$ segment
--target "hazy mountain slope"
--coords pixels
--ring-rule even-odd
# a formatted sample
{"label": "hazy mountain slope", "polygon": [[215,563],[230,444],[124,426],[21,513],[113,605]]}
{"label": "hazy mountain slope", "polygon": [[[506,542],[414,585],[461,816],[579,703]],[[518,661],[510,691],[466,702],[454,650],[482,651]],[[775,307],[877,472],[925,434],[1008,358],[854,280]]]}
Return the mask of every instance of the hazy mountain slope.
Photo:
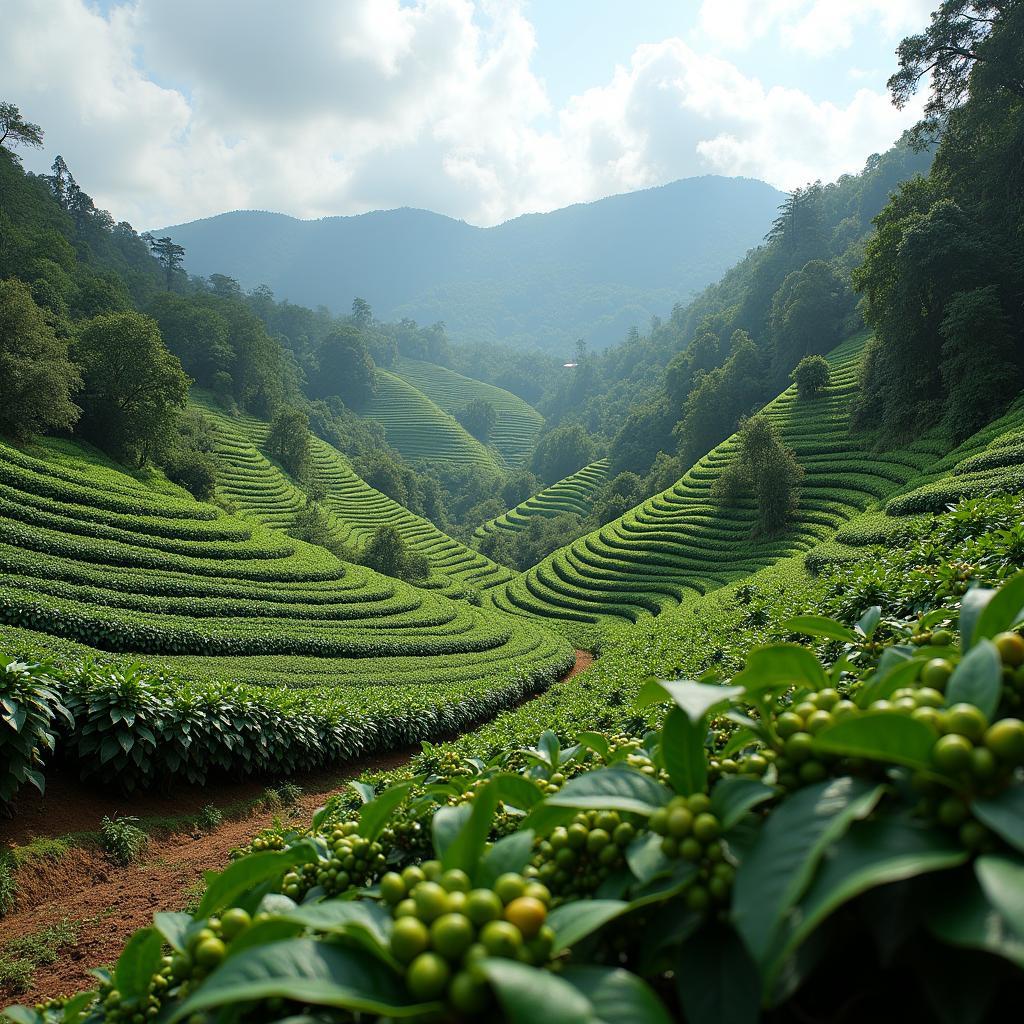
{"label": "hazy mountain slope", "polygon": [[239,211],[159,230],[187,248],[186,267],[193,274],[229,273],[247,288],[267,283],[279,298],[346,312],[356,294],[367,300],[381,319],[409,317],[427,323],[443,319],[455,340],[501,340],[568,352],[578,336],[598,348],[620,339],[632,324],[645,324],[652,314],[666,315],[674,303],[689,300],[762,240],[783,195],[758,180],[705,176],[542,214],[529,214],[486,230],[421,210],[403,209],[304,221],[274,213]]}

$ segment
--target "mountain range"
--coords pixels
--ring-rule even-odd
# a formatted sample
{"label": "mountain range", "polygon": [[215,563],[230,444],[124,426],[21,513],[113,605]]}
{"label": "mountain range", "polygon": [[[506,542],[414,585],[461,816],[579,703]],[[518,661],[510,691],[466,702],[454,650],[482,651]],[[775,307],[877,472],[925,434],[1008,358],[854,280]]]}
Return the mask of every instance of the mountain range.
{"label": "mountain range", "polygon": [[186,270],[197,275],[223,273],[236,278],[245,289],[267,284],[278,298],[309,306],[323,305],[338,313],[347,311],[356,295],[367,300],[380,320],[413,319],[421,323],[445,322],[450,336],[458,342],[504,342],[568,355],[579,337],[596,350],[620,340],[632,325],[645,327],[652,315],[666,316],[676,302],[686,303],[764,238],[784,194],[754,179],[703,176],[540,214],[528,214],[485,229],[432,212],[407,208],[306,221],[272,212],[238,211],[155,230],[157,235],[170,235],[186,249]]}

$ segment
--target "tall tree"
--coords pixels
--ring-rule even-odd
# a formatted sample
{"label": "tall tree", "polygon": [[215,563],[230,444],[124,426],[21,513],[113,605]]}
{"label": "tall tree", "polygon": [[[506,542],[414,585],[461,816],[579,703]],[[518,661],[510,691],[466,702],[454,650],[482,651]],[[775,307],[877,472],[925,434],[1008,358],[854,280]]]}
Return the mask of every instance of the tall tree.
{"label": "tall tree", "polygon": [[0,102],[0,147],[6,148],[17,161],[19,156],[14,151],[15,147],[24,146],[31,148],[41,148],[43,141],[43,131],[39,125],[25,120],[17,106],[9,102]]}
{"label": "tall tree", "polygon": [[888,85],[896,106],[902,109],[916,92],[924,78],[929,78],[929,94],[922,119],[912,131],[919,145],[938,140],[947,126],[950,113],[964,103],[969,95],[972,73],[977,65],[984,65],[989,86],[1024,100],[1024,67],[1019,58],[1024,37],[1024,14],[1019,3],[1012,0],[944,0],[932,14],[930,24],[924,32],[904,38],[898,48],[899,70],[890,77]]}
{"label": "tall tree", "polygon": [[148,233],[142,236],[148,243],[152,252],[160,264],[164,267],[167,290],[171,290],[175,272],[181,268],[186,251],[184,247],[174,242],[169,235],[158,239]]}
{"label": "tall tree", "polygon": [[145,464],[168,440],[178,411],[186,405],[189,382],[179,360],[164,347],[156,321],[137,312],[120,312],[90,319],[82,325],[72,352],[74,360],[81,368],[83,382],[81,431],[94,443],[118,457],[132,459],[139,465]]}
{"label": "tall tree", "polygon": [[34,301],[29,287],[17,279],[0,281],[0,399],[0,433],[19,441],[28,440],[32,435],[52,429],[68,429],[77,421],[80,410],[70,401],[81,382],[77,369],[69,360],[67,343],[55,335],[46,318]]}

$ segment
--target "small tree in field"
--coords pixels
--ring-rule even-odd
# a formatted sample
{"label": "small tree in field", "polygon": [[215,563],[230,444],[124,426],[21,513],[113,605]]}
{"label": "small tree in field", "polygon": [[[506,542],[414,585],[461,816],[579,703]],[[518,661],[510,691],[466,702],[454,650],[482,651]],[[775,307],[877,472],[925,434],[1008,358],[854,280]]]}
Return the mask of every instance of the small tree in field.
{"label": "small tree in field", "polygon": [[753,536],[769,536],[779,533],[788,526],[798,505],[800,483],[805,473],[796,460],[792,449],[783,444],[777,430],[765,416],[759,415],[740,422],[740,456],[723,472],[712,488],[712,496],[726,504],[732,504],[745,494],[753,494],[757,509],[757,521]]}
{"label": "small tree in field", "polygon": [[799,397],[805,399],[811,399],[816,397],[829,385],[831,378],[831,369],[826,359],[820,355],[810,355],[802,358],[790,375],[790,379],[796,384]]}
{"label": "small tree in field", "polygon": [[469,433],[482,442],[486,443],[497,421],[497,413],[493,405],[488,400],[478,398],[473,400],[455,414],[459,422]]}
{"label": "small tree in field", "polygon": [[362,560],[363,564],[385,575],[409,581],[422,580],[429,575],[430,569],[428,560],[422,554],[410,550],[396,529],[391,526],[382,526],[376,530],[363,553]]}
{"label": "small tree in field", "polygon": [[310,453],[310,434],[308,417],[302,412],[293,408],[283,408],[274,415],[264,446],[265,454],[280,463],[290,475],[297,479],[303,479],[308,468]]}

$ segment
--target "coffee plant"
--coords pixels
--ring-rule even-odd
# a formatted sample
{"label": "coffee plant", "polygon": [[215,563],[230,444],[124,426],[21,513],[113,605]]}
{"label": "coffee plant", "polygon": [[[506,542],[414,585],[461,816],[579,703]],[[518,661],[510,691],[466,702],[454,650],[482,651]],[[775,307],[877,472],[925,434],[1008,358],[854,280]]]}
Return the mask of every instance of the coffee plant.
{"label": "coffee plant", "polygon": [[[1024,724],[1014,710],[1024,677],[1024,572],[997,590],[971,589],[961,599],[958,642],[944,608],[901,630],[870,609],[854,628],[820,615],[799,616],[787,628],[824,641],[829,658],[791,641],[755,648],[732,678],[648,681],[638,690],[637,714],[661,708],[660,725],[640,739],[583,732],[567,747],[549,732],[537,745],[482,761],[427,754],[418,774],[376,791],[361,783],[320,810],[307,830],[266,832],[211,882],[194,915],[163,913],[130,940],[113,972],[98,972],[98,989],[69,1000],[6,1011],[16,1024],[240,1020],[628,1022],[715,1024],[794,1019],[841,1020],[853,1004],[863,1018],[952,1021],[1008,1019],[1024,994]],[[411,820],[431,839],[428,850],[399,838]]]}

